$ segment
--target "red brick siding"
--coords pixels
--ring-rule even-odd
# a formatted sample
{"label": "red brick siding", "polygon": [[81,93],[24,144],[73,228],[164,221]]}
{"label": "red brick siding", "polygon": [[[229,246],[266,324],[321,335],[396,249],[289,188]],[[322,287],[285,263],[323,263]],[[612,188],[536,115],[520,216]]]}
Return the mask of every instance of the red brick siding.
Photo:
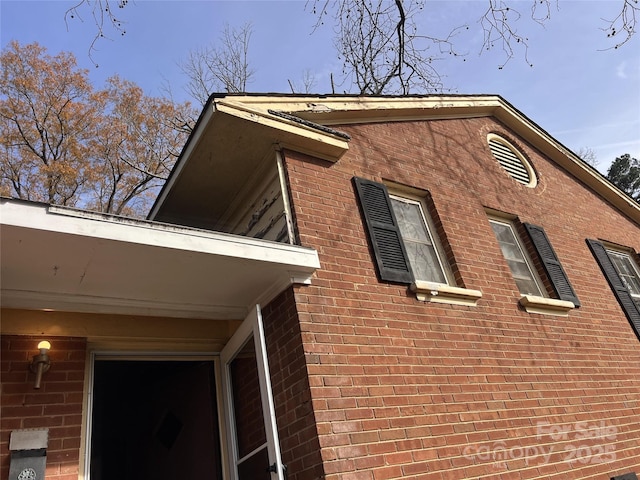
{"label": "red brick siding", "polygon": [[262,310],[273,393],[283,462],[288,466],[288,480],[311,480],[323,478],[322,461],[311,401],[306,363],[317,363],[317,355],[308,355],[305,363],[305,354],[303,349],[297,311],[295,307],[293,291],[288,289]]}
{"label": "red brick siding", "polygon": [[29,371],[29,364],[33,356],[38,353],[37,345],[43,338],[38,337],[2,335],[1,340],[1,376],[2,389],[0,399],[0,478],[8,478],[10,458],[9,443],[11,431],[26,428],[49,428],[46,475],[48,480],[77,480],[81,431],[84,376],[85,372],[86,344],[84,339],[65,337],[46,337],[52,343],[49,354],[51,361],[51,369],[44,374],[40,390],[33,389],[35,375]]}
{"label": "red brick siding", "polygon": [[233,400],[238,448],[238,456],[242,458],[266,442],[266,438],[262,408],[257,364],[255,356],[244,356],[240,355],[231,362],[230,367],[233,391]]}
{"label": "red brick siding", "polygon": [[[319,251],[321,267],[310,286],[296,290],[297,307],[326,478],[379,480],[392,478],[601,479],[635,469],[640,474],[640,345],[585,243],[585,238],[602,238],[640,250],[640,228],[492,118],[346,126],[340,128],[351,135],[350,150],[335,164],[286,151],[285,159],[300,242]],[[356,175],[379,181],[388,180],[429,191],[461,286],[481,290],[484,294],[477,307],[419,303],[405,286],[379,283],[350,179]],[[583,305],[565,317],[529,314],[517,308],[519,294],[488,222],[484,208],[492,208],[544,227]],[[485,140],[488,132],[503,134],[530,159],[539,176],[539,186],[531,190],[513,181],[491,156]],[[587,426],[597,438],[585,438]]]}

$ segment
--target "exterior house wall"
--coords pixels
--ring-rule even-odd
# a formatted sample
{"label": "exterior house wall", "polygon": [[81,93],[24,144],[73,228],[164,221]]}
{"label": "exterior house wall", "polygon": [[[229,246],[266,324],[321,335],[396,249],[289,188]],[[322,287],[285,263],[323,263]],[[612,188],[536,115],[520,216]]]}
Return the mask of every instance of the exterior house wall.
{"label": "exterior house wall", "polygon": [[[493,118],[458,119],[336,126],[351,136],[349,151],[335,164],[289,151],[284,154],[299,243],[318,250],[321,266],[310,286],[296,290],[296,303],[309,376],[310,391],[326,479],[371,480],[398,478],[444,479],[459,478],[504,478],[601,479],[640,468],[640,353],[639,342],[584,241],[588,238],[607,240],[640,251],[640,228]],[[477,307],[419,302],[408,287],[379,281],[352,183],[353,175],[428,191],[434,223],[459,286],[483,291]],[[565,317],[526,313],[517,306],[520,295],[489,224],[485,208],[517,216],[519,221],[543,226],[582,304]],[[539,185],[531,190],[513,181],[492,156],[486,142],[488,132],[503,136],[523,152],[537,172]]]}
{"label": "exterior house wall", "polygon": [[[49,428],[46,478],[53,480],[77,480],[81,472],[82,430],[85,402],[85,377],[88,373],[88,352],[92,350],[115,352],[136,352],[140,355],[151,353],[155,359],[163,350],[174,356],[180,352],[210,356],[212,352],[220,351],[241,322],[228,320],[183,319],[124,315],[104,315],[64,312],[49,312],[3,309],[1,313],[3,331],[0,348],[0,478],[8,479],[10,462],[9,439],[12,431],[27,428]],[[51,341],[51,369],[44,373],[40,390],[33,389],[35,377],[28,367],[32,357],[38,353],[36,346],[43,339]],[[41,335],[26,334],[39,331]],[[149,339],[149,332],[153,332],[153,338]]]}
{"label": "exterior house wall", "polygon": [[[584,240],[600,239],[640,251],[640,227],[493,118],[353,124],[336,127],[350,135],[349,150],[336,164],[285,149],[282,154],[298,244],[318,250],[321,264],[309,285],[290,286],[262,309],[264,327],[281,451],[290,480],[348,480],[489,478],[494,479],[602,479],[640,469],[640,341],[631,328]],[[7,478],[9,433],[18,428],[50,428],[47,478],[69,480],[79,478],[86,352],[193,353],[209,356],[222,350],[240,321],[17,310],[3,309],[0,451],[0,476]],[[457,286],[483,292],[476,306],[421,302],[405,285],[379,281],[352,180],[356,176],[423,193]],[[564,316],[526,313],[518,304],[520,295],[488,221],[487,210],[543,226],[582,304]],[[285,206],[275,162],[263,171],[257,171],[231,204],[220,223],[233,232],[286,242]],[[488,133],[501,135],[522,150],[537,172],[539,185],[531,190],[513,181],[492,156],[485,141]],[[27,366],[40,339],[52,340],[52,368],[45,376],[42,389],[36,392]]]}
{"label": "exterior house wall", "polygon": [[47,337],[55,347],[49,354],[53,367],[46,375],[40,390],[34,390],[33,385],[35,376],[28,368],[31,358],[38,352],[34,347],[43,337],[3,335],[1,341],[2,388],[0,399],[0,478],[8,478],[10,461],[9,443],[11,431],[32,428],[47,428],[49,432],[46,477],[51,480],[76,480],[78,476],[79,452],[80,448],[86,351],[86,339],[71,337]]}

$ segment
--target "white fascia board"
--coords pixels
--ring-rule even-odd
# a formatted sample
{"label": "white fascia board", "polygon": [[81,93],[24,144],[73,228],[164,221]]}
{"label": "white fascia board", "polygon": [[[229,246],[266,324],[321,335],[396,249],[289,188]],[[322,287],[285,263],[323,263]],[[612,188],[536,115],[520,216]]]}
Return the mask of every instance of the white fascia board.
{"label": "white fascia board", "polygon": [[224,104],[243,105],[245,109],[260,110],[273,109],[294,112],[322,113],[344,111],[400,110],[410,109],[415,110],[460,107],[497,107],[501,102],[501,97],[494,95],[452,95],[448,96],[440,95],[410,96],[317,96],[299,97],[277,96],[232,96],[223,97]]}
{"label": "white fascia board", "polygon": [[443,96],[433,95],[421,97],[414,96],[402,97],[347,97],[343,96],[329,97],[296,97],[292,98],[284,96],[233,96],[224,98],[224,103],[251,111],[266,112],[270,109],[286,112],[328,126],[333,125],[365,122],[369,123],[406,120],[458,118],[485,116],[492,115],[495,109],[500,107],[503,102],[499,96],[489,95],[461,96]]}
{"label": "white fascia board", "polygon": [[334,162],[338,160],[349,148],[348,140],[340,136],[319,129],[270,114],[267,110],[261,110],[248,107],[241,103],[230,101],[216,101],[214,105],[215,111],[271,128],[276,132],[273,141],[295,149],[300,146],[307,152],[311,152],[315,155]]}
{"label": "white fascia board", "polygon": [[259,261],[292,266],[292,270],[314,270],[320,267],[318,255],[314,249],[228,234],[200,230],[106,215],[61,207],[7,200],[0,202],[0,225],[12,226],[38,230],[110,240],[142,245]]}

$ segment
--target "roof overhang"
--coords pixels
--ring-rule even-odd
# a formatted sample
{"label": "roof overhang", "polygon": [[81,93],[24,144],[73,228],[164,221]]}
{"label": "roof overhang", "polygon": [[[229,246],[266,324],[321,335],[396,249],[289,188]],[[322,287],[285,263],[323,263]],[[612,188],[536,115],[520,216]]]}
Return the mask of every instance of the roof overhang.
{"label": "roof overhang", "polygon": [[[232,94],[211,97],[184,151],[154,206],[150,218],[164,221],[195,225],[204,218],[221,218],[222,213],[243,183],[274,148],[285,147],[335,162],[348,150],[348,140],[326,127],[358,123],[451,119],[460,118],[495,117],[634,221],[640,224],[640,205],[620,190],[595,169],[586,163],[530,119],[498,95],[440,95],[412,96],[292,95],[269,94],[263,95]],[[282,117],[279,113],[287,114],[289,118]],[[185,215],[193,216],[193,221]]]}
{"label": "roof overhang", "polygon": [[267,115],[269,111],[285,112],[310,122],[327,126],[343,125],[353,123],[366,123],[484,117],[495,117],[571,174],[577,178],[635,222],[640,224],[640,204],[632,199],[613,184],[597,170],[581,160],[578,156],[508,102],[498,95],[357,96],[343,95],[311,96],[297,95],[229,95],[223,99],[227,104],[240,105],[249,110]]}
{"label": "roof overhang", "polygon": [[205,107],[182,153],[149,214],[148,219],[212,229],[219,218],[223,217],[229,205],[249,180],[269,162],[275,162],[275,151],[284,148],[291,149],[333,162],[337,161],[348,149],[348,138],[339,132],[287,118],[265,109],[255,109],[237,101],[212,97]]}
{"label": "roof overhang", "polygon": [[243,319],[252,305],[266,303],[290,285],[310,283],[311,276],[319,266],[318,254],[313,249],[237,236],[75,210],[67,208],[3,198],[0,202],[1,252],[1,303],[3,308],[139,315],[212,319]]}

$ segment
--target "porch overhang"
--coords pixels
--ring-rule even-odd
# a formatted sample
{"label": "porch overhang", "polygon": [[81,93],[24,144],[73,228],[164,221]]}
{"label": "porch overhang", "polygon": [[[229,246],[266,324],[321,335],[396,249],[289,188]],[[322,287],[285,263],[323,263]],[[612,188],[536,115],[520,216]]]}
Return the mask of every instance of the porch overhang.
{"label": "porch overhang", "polygon": [[348,149],[348,139],[339,132],[316,125],[281,116],[266,109],[253,109],[233,100],[211,97],[204,109],[182,153],[150,212],[148,218],[156,221],[214,229],[247,181],[267,164],[275,164],[275,150],[290,149],[335,163]]}
{"label": "porch overhang", "polygon": [[3,198],[0,202],[1,264],[0,302],[3,308],[115,314],[228,320],[245,318],[249,308],[257,303],[266,303],[290,285],[310,283],[311,276],[320,265],[317,252],[309,248],[202,230],[112,216],[43,204]]}

